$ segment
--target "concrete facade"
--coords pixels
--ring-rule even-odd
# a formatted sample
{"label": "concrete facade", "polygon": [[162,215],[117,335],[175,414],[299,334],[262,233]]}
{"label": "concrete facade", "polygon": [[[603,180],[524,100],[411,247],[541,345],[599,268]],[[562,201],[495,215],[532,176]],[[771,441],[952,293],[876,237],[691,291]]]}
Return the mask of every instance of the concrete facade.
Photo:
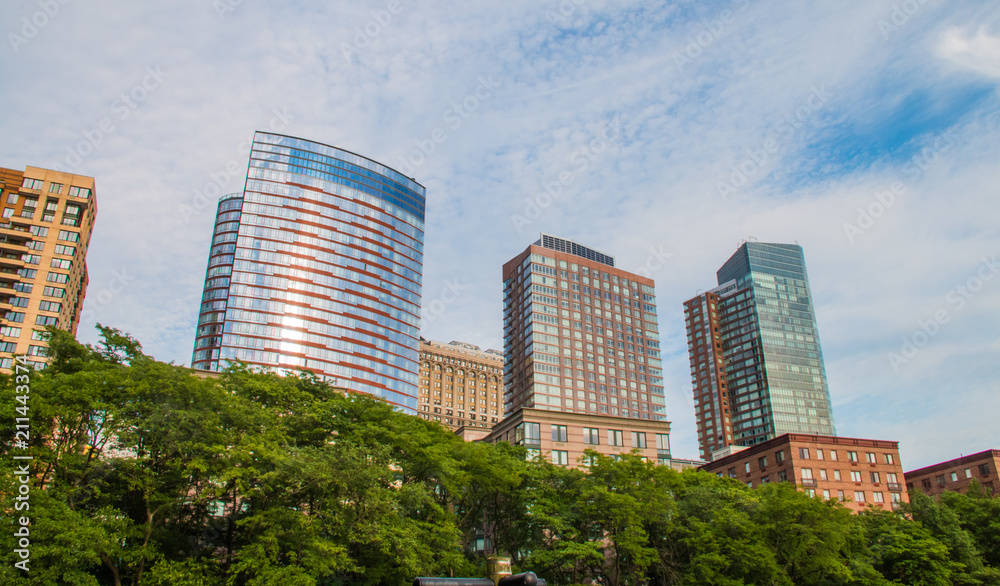
{"label": "concrete facade", "polygon": [[[489,430],[503,417],[502,393],[503,357],[497,350],[481,351],[478,346],[459,342],[443,343],[420,338],[420,376],[418,414],[424,419],[438,422],[454,430],[462,428]],[[467,436],[479,440],[475,433]]]}

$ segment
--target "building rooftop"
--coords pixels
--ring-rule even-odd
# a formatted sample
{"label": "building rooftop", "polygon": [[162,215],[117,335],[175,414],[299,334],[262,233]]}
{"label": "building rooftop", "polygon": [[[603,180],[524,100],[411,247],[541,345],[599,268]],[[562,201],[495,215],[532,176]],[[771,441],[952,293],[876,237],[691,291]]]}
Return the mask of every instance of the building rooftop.
{"label": "building rooftop", "polygon": [[560,252],[567,253],[604,264],[613,267],[615,266],[613,257],[585,246],[579,244],[574,241],[543,233],[541,233],[540,238],[534,245]]}

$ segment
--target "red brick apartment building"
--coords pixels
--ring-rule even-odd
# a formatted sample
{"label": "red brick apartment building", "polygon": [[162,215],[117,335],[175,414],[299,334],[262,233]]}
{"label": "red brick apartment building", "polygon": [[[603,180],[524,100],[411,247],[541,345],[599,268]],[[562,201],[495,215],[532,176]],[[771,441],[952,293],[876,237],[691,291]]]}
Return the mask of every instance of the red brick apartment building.
{"label": "red brick apartment building", "polygon": [[1000,450],[993,449],[928,466],[906,473],[906,486],[909,491],[917,490],[932,497],[947,491],[966,492],[972,479],[976,479],[986,492],[996,493],[996,482],[1000,465]]}
{"label": "red brick apartment building", "polygon": [[870,505],[890,510],[909,500],[904,488],[905,480],[898,453],[898,442],[802,434],[783,434],[773,439],[715,459],[699,469],[735,478],[751,486],[772,482],[794,482],[810,494],[828,499],[838,499],[854,512],[860,512]]}

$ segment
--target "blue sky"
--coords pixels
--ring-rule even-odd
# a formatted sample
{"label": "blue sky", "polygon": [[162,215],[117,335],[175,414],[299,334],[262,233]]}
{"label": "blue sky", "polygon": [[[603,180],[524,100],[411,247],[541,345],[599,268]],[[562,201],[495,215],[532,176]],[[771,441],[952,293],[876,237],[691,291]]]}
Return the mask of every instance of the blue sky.
{"label": "blue sky", "polygon": [[[457,284],[461,294],[438,315],[425,316],[424,337],[501,347],[501,265],[547,231],[612,254],[623,269],[648,269],[656,280],[668,407],[677,456],[698,455],[681,303],[715,284],[715,271],[745,238],[804,246],[840,435],[899,440],[907,470],[1000,445],[996,414],[1000,412],[1000,279],[990,262],[1000,251],[1000,164],[1000,8],[993,1],[871,0],[867,2],[515,0],[477,3],[392,1],[263,3],[247,0],[187,0],[153,5],[115,0],[5,3],[0,9],[4,36],[0,166],[57,166],[96,178],[99,213],[88,260],[90,287],[79,338],[92,343],[97,320],[135,334],[156,358],[188,365],[217,195],[240,188],[246,168],[245,143],[256,129],[275,130],[349,149],[410,173],[428,189],[424,307]],[[437,128],[445,132],[443,142],[428,141]]]}

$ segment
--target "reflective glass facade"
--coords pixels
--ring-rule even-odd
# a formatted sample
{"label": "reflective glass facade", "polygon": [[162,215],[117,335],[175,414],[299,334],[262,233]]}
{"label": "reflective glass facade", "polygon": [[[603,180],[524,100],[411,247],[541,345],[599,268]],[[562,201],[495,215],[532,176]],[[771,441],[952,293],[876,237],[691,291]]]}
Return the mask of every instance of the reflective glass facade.
{"label": "reflective glass facade", "polygon": [[785,433],[802,433],[835,436],[828,386],[802,248],[796,245],[749,242],[742,245],[717,273],[720,287],[694,298],[684,305],[699,435],[703,457],[710,457],[712,452],[731,443],[742,446],[753,445]]}
{"label": "reflective glass facade", "polygon": [[363,157],[327,145],[281,135],[259,132],[255,133],[244,192],[223,197],[219,203],[192,363],[193,368],[217,370],[231,359],[280,370],[310,370],[339,387],[375,394],[413,413],[416,409],[417,395],[425,188],[395,171]]}

